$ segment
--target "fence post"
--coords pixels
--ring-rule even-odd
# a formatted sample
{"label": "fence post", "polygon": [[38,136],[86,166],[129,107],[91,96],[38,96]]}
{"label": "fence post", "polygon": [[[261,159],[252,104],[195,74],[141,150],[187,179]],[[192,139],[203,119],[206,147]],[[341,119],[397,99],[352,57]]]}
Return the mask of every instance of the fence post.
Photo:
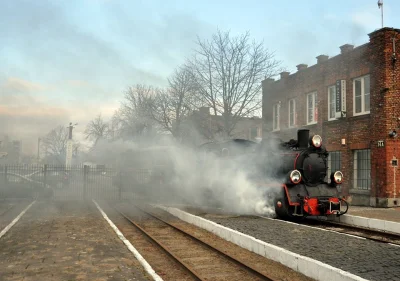
{"label": "fence post", "polygon": [[5,165],[4,172],[4,177],[5,185],[9,184],[8,183],[8,179],[7,175],[8,167],[9,166]]}
{"label": "fence post", "polygon": [[3,168],[3,166],[1,166],[1,171],[3,171],[4,177],[4,184],[1,184],[0,187],[1,185],[0,191],[0,195],[4,202],[7,188],[7,169],[5,164]]}
{"label": "fence post", "polygon": [[120,179],[119,180],[118,188],[119,196],[119,201],[121,201],[121,193],[123,184],[122,179],[122,174],[120,171],[119,175]]}
{"label": "fence post", "polygon": [[84,165],[84,169],[83,186],[83,194],[84,200],[87,200],[87,187],[88,173],[89,169],[88,171],[89,166],[88,165]]}
{"label": "fence post", "polygon": [[44,187],[46,188],[47,182],[47,164],[45,164],[43,170],[43,175],[44,173],[43,178]]}

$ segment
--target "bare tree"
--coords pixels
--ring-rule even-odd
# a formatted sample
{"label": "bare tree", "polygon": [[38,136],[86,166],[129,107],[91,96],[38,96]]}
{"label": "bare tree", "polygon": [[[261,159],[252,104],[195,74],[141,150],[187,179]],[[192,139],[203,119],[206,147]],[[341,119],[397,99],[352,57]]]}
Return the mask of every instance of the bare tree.
{"label": "bare tree", "polygon": [[46,151],[47,155],[51,155],[60,158],[64,155],[65,155],[67,140],[68,140],[68,131],[67,127],[63,126],[58,126],[50,131],[46,136],[41,139],[41,144],[45,151]]}
{"label": "bare tree", "polygon": [[138,84],[133,87],[129,87],[127,91],[125,92],[124,101],[119,109],[115,113],[112,120],[113,134],[124,139],[129,139],[143,135],[152,131],[154,126],[154,122],[152,116],[149,112],[149,105],[154,101],[155,91],[154,87]]}
{"label": "bare tree", "polygon": [[107,137],[108,133],[108,129],[109,125],[103,119],[100,113],[96,118],[90,121],[86,128],[84,132],[86,139],[93,141],[93,147],[96,146],[97,142],[101,139]]}
{"label": "bare tree", "polygon": [[[51,130],[48,134],[41,138],[41,147],[45,154],[46,162],[52,162],[60,164],[65,164],[66,150],[67,143],[69,135],[69,131],[67,127],[61,125]],[[80,146],[80,142],[73,142],[73,153],[75,157]]]}
{"label": "bare tree", "polygon": [[176,69],[173,75],[168,79],[169,87],[165,89],[158,89],[155,98],[148,104],[149,108],[149,112],[154,120],[160,125],[162,129],[169,132],[177,139],[182,138],[182,124],[188,116],[196,107],[197,100],[195,95],[196,89],[196,84],[192,74],[186,66]]}
{"label": "bare tree", "polygon": [[249,33],[236,37],[232,37],[229,32],[224,32],[218,31],[210,41],[197,39],[198,48],[195,57],[188,64],[196,80],[199,91],[199,97],[205,105],[210,107],[214,115],[222,115],[223,129],[226,136],[230,136],[236,124],[241,117],[249,117],[262,107],[261,80],[278,74],[280,63],[274,59],[274,54],[269,52],[262,43],[250,42],[250,37]]}
{"label": "bare tree", "polygon": [[109,140],[113,141],[119,138],[120,136],[121,126],[120,119],[119,110],[117,110],[112,117],[109,123],[108,122],[107,136]]}

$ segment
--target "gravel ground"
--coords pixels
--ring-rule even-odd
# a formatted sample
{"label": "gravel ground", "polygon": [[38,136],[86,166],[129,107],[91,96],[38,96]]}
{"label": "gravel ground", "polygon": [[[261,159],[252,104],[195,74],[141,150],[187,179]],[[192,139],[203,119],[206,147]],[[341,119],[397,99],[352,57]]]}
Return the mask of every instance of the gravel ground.
{"label": "gravel ground", "polygon": [[29,204],[33,202],[33,200],[3,200],[1,201],[0,202],[0,231],[1,231],[8,225],[20,214],[22,210],[26,208]]}
{"label": "gravel ground", "polygon": [[1,216],[8,210],[15,205],[10,202],[4,201],[5,202],[0,202],[0,216]]}
{"label": "gravel ground", "polygon": [[7,213],[10,213],[12,209],[16,207],[15,204],[10,203],[6,202],[0,202],[0,226],[1,228],[1,223],[6,221]]}
{"label": "gravel ground", "polygon": [[0,280],[94,280],[98,281],[109,280],[152,280],[145,275],[143,268],[119,239],[114,232],[91,202],[86,205],[67,202],[36,202],[10,231],[0,239]]}
{"label": "gravel ground", "polygon": [[320,261],[362,277],[366,279],[383,281],[394,280],[400,281],[400,248],[395,246],[375,242],[330,232],[310,228],[284,222],[256,217],[246,216],[229,216],[206,214],[200,215],[207,219],[249,235],[271,244],[284,248],[288,250]]}

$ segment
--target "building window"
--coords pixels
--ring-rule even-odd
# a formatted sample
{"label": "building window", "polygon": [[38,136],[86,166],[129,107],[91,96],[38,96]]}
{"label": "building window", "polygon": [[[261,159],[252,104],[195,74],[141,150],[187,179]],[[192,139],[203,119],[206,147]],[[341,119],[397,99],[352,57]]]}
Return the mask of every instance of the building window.
{"label": "building window", "polygon": [[290,99],[289,102],[289,127],[294,127],[296,123],[296,114],[295,103],[295,99]]}
{"label": "building window", "polygon": [[353,109],[354,115],[359,115],[366,114],[370,113],[370,77],[371,76],[368,75],[354,79],[353,84],[353,94],[354,92]]}
{"label": "building window", "polygon": [[332,86],[328,87],[328,120],[335,120],[336,106],[336,86]]}
{"label": "building window", "polygon": [[316,103],[317,101],[317,92],[312,92],[314,93],[309,93],[307,96],[307,125],[317,123],[317,119],[318,115]]}
{"label": "building window", "polygon": [[354,153],[354,171],[353,175],[354,179],[354,188],[364,190],[369,190],[371,186],[371,162],[370,149],[366,149],[362,150],[355,150]]}
{"label": "building window", "polygon": [[280,129],[280,104],[278,103],[273,105],[273,130],[275,131]]}
{"label": "building window", "polygon": [[328,164],[328,170],[327,175],[329,178],[332,172],[341,171],[341,152],[339,151],[331,151],[330,153],[329,151],[328,161],[327,166]]}

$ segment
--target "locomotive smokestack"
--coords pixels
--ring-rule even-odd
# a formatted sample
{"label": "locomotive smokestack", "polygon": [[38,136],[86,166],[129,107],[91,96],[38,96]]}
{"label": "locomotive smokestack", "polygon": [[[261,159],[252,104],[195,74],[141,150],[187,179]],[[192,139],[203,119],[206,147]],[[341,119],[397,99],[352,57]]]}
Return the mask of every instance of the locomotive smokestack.
{"label": "locomotive smokestack", "polygon": [[298,140],[298,144],[299,148],[306,148],[308,147],[309,137],[309,130],[307,129],[300,129],[302,130],[298,130],[297,135]]}

